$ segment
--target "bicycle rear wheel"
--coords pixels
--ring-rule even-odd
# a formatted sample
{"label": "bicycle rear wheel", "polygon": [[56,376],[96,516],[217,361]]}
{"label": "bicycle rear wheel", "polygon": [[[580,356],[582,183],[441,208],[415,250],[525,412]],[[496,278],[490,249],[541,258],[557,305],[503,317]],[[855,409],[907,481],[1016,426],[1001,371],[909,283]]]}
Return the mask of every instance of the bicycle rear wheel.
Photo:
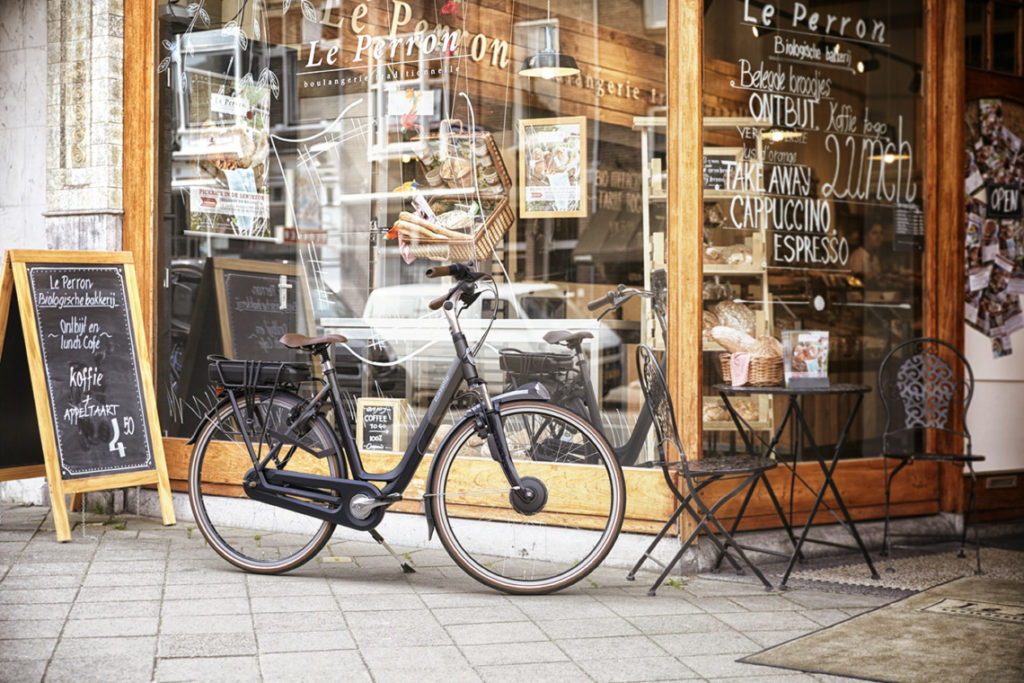
{"label": "bicycle rear wheel", "polygon": [[524,485],[537,493],[532,503],[524,503],[512,490],[500,466],[493,458],[471,419],[459,424],[435,459],[428,497],[440,540],[456,563],[472,577],[494,589],[517,594],[541,594],[560,590],[582,579],[606,557],[617,537],[624,517],[625,489],[622,472],[608,444],[592,425],[573,413],[548,403],[524,401],[502,405],[501,417],[506,439],[518,474]]}
{"label": "bicycle rear wheel", "polygon": [[[328,542],[335,528],[335,524],[249,499],[240,486],[252,463],[231,403],[224,402],[202,429],[195,443],[189,467],[189,499],[198,528],[211,547],[226,560],[236,566],[254,573],[280,573],[296,568],[314,557]],[[256,394],[252,400],[252,425],[245,428],[260,461],[268,458],[278,445],[277,457],[269,459],[266,468],[343,477],[346,472],[335,435],[324,420],[318,417],[310,421],[299,434],[289,431],[293,410],[304,402],[293,394],[267,391]],[[240,398],[238,403],[245,414],[244,400]]]}

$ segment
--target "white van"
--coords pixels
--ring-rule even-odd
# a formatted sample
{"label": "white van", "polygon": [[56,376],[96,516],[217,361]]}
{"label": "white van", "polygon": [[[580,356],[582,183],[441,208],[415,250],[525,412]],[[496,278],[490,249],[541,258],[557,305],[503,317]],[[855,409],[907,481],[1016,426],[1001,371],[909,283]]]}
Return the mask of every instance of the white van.
{"label": "white van", "polygon": [[[460,315],[460,323],[473,349],[491,321],[492,313],[497,305],[497,316],[483,346],[477,354],[478,368],[493,394],[500,393],[505,379],[499,368],[499,349],[514,348],[528,352],[556,352],[564,350],[546,343],[542,338],[547,331],[558,329],[590,331],[594,336],[587,349],[591,359],[591,376],[595,386],[607,391],[621,383],[624,358],[620,336],[608,326],[598,322],[586,308],[586,301],[578,301],[565,287],[550,283],[524,283],[499,284],[497,299],[489,287],[482,285],[480,299]],[[322,321],[325,330],[356,338],[365,335],[372,346],[374,336],[388,345],[404,366],[409,398],[428,400],[435,393],[454,356],[447,325],[440,312],[429,310],[429,303],[446,292],[449,285],[435,282],[377,288],[369,296],[361,319],[326,319]],[[593,348],[600,348],[601,354],[593,354]]]}

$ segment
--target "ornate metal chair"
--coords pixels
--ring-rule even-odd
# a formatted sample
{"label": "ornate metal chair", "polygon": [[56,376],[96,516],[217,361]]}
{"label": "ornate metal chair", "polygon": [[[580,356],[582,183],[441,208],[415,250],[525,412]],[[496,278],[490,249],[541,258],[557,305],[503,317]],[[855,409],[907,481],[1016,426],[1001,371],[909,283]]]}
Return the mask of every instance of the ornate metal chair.
{"label": "ornate metal chair", "polygon": [[[882,441],[885,481],[885,517],[883,552],[889,557],[890,569],[892,556],[890,523],[891,483],[896,474],[915,461],[949,462],[967,466],[971,481],[967,513],[962,526],[959,557],[963,557],[968,523],[975,510],[975,490],[976,478],[972,464],[985,458],[972,453],[971,437],[966,425],[967,412],[972,398],[974,383],[973,373],[967,360],[957,349],[942,340],[931,338],[915,338],[902,343],[889,352],[878,370],[878,385],[886,415]],[[980,548],[975,527],[976,573],[981,574]],[[898,460],[899,464],[889,473],[889,460]],[[949,445],[961,443],[962,449]]]}
{"label": "ornate metal chair", "polygon": [[[698,523],[649,590],[648,595],[653,595],[688,548],[695,542],[702,531],[706,531],[708,538],[737,571],[742,571],[741,565],[732,557],[731,548],[770,591],[773,587],[732,536],[716,515],[723,506],[749,486],[762,479],[778,509],[778,503],[762,474],[776,466],[776,462],[768,458],[718,455],[691,461],[686,459],[677,430],[672,403],[664,376],[652,350],[643,344],[637,347],[636,361],[647,408],[651,413],[658,443],[659,461],[652,464],[661,466],[667,484],[679,502],[672,515],[627,576],[627,580],[634,580],[636,573],[648,558],[660,564],[651,553],[685,511]],[[708,485],[721,480],[739,481],[730,491],[713,501],[705,500]],[[680,473],[685,484],[685,493],[673,479],[673,472]],[[675,450],[674,456],[667,453],[670,446]]]}

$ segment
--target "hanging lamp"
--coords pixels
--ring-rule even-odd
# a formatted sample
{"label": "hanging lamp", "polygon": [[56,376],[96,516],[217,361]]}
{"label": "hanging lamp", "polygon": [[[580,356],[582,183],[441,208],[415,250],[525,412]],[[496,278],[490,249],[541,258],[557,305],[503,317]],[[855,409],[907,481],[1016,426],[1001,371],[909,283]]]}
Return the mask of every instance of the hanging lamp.
{"label": "hanging lamp", "polygon": [[550,0],[547,1],[547,22],[544,26],[544,46],[541,50],[525,59],[517,75],[528,77],[538,77],[549,80],[555,78],[570,76],[580,73],[580,69],[573,57],[555,50],[554,45],[553,28],[550,17]]}

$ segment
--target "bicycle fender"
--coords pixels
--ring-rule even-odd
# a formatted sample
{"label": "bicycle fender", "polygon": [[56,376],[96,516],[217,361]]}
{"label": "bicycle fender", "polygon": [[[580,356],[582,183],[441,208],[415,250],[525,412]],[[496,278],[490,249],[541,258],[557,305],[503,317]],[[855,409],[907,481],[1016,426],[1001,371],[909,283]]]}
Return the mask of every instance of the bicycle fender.
{"label": "bicycle fender", "polygon": [[192,434],[186,442],[186,445],[193,445],[197,438],[200,432],[221,408],[225,404],[230,402],[228,398],[223,398],[214,405],[214,406],[207,410],[200,420],[197,426]]}
{"label": "bicycle fender", "polygon": [[521,386],[514,390],[500,394],[491,399],[492,404],[497,410],[503,402],[525,400],[550,402],[551,398],[550,393],[544,385],[540,382],[531,382]]}

